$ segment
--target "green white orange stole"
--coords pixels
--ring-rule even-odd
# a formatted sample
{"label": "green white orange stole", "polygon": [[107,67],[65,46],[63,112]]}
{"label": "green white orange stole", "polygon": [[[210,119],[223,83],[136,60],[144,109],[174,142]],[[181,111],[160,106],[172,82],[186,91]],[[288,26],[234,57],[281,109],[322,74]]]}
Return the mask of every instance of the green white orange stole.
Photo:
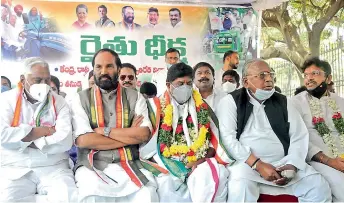
{"label": "green white orange stole", "polygon": [[[155,163],[146,162],[138,158],[136,154],[135,155],[133,148],[137,149],[140,146],[136,145],[133,145],[124,147],[113,150],[115,152],[117,151],[119,155],[119,162],[132,181],[134,183],[140,188],[150,181],[146,177],[140,170],[140,168],[144,168],[154,173],[160,173],[153,165]],[[129,119],[130,106],[127,97],[125,89],[118,86],[116,100],[115,104],[116,114],[116,128],[126,128],[130,127],[131,123]],[[103,107],[101,93],[99,88],[95,86],[91,90],[90,99],[91,125],[93,128],[100,127],[105,127]],[[91,150],[88,155],[88,160],[91,166],[101,180],[108,184],[118,183],[103,172],[94,167],[93,161],[94,159],[94,155],[100,151],[95,150]]]}
{"label": "green white orange stole", "polygon": [[[45,101],[38,106],[38,110],[35,111],[33,116],[34,120],[29,124],[37,127],[42,126],[53,127],[57,118],[57,114],[55,104],[55,97],[50,94],[49,93]],[[22,106],[22,102],[24,90],[22,83],[18,83],[18,89],[16,105],[12,122],[11,127],[15,127],[19,126],[21,118]]]}

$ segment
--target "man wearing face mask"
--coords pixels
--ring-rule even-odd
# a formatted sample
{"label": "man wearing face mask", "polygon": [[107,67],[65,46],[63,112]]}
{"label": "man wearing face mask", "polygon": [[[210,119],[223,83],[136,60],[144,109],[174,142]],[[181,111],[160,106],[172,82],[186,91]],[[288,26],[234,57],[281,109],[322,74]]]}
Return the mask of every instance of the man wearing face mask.
{"label": "man wearing face mask", "polygon": [[21,80],[16,88],[2,94],[0,112],[1,152],[2,156],[0,173],[1,191],[0,201],[9,202],[16,201],[35,202],[37,194],[46,201],[57,202],[62,202],[77,201],[76,190],[73,173],[68,164],[68,151],[72,145],[72,137],[71,116],[68,106],[62,97],[51,91],[50,86],[50,74],[48,65],[42,58],[28,58],[24,63],[25,73],[21,76]]}
{"label": "man wearing face mask", "polygon": [[72,112],[72,120],[75,138],[75,142],[78,149],[78,153],[77,162],[74,168],[75,173],[75,177],[79,191],[79,202],[158,202],[158,197],[156,191],[157,186],[153,176],[148,170],[144,169],[139,158],[142,150],[149,153],[145,148],[145,143],[149,141],[151,137],[151,123],[148,116],[146,101],[144,97],[138,92],[130,88],[122,88],[118,83],[118,72],[122,65],[121,61],[117,53],[110,49],[104,48],[95,53],[92,63],[94,73],[95,85],[78,93],[74,99],[71,106]]}
{"label": "man wearing face mask", "polygon": [[164,94],[160,97],[160,108],[157,108],[156,115],[165,115],[157,117],[156,122],[161,124],[153,137],[155,140],[154,146],[156,150],[156,154],[148,154],[143,158],[152,159],[163,169],[157,177],[159,198],[161,202],[209,202],[216,201],[221,202],[226,201],[228,171],[225,168],[224,164],[231,163],[231,160],[221,146],[216,125],[217,123],[217,118],[208,105],[204,102],[200,93],[196,90],[192,90],[193,80],[192,82],[193,71],[191,67],[183,63],[179,63],[172,66],[168,71],[166,82],[167,89]]}
{"label": "man wearing face mask", "polygon": [[232,92],[238,88],[239,88],[240,84],[240,77],[238,73],[236,71],[232,70],[225,71],[222,77],[222,90],[227,94]]}
{"label": "man wearing face mask", "polygon": [[214,69],[209,63],[203,62],[199,62],[201,63],[196,64],[194,68],[193,69],[194,80],[194,84],[203,98],[211,108],[214,112],[216,106],[219,102],[226,94],[225,92],[224,92],[220,89],[215,89],[214,86]]}
{"label": "man wearing face mask", "polygon": [[228,70],[235,70],[238,68],[239,64],[239,56],[237,52],[235,51],[229,50],[224,54],[223,61],[223,67],[215,72],[215,87],[217,88],[221,88],[222,80],[223,73]]}
{"label": "man wearing face mask", "polygon": [[275,76],[268,64],[264,60],[258,59],[246,62],[243,72],[243,83],[244,87],[229,94],[221,100],[216,112],[220,123],[220,134],[223,141],[223,144],[228,151],[236,160],[234,164],[228,168],[230,172],[228,202],[256,202],[261,194],[277,195],[280,194],[288,194],[296,196],[300,202],[329,202],[332,200],[330,188],[326,180],[310,166],[305,162],[308,147],[309,137],[308,131],[300,115],[291,103],[285,96],[275,92],[273,80]]}
{"label": "man wearing face mask", "polygon": [[166,69],[159,70],[159,71],[154,73],[152,76],[151,82],[156,85],[157,89],[157,96],[159,97],[165,92],[166,88],[166,81],[168,69],[173,65],[180,62],[180,51],[174,48],[170,48],[166,51],[165,56]]}
{"label": "man wearing face mask", "polygon": [[332,77],[331,72],[331,67],[329,63],[318,58],[311,58],[305,62],[302,68],[304,76],[304,83],[306,90],[295,96],[292,100],[300,113],[308,129],[310,135],[309,148],[307,157],[307,161],[319,172],[322,174],[329,183],[332,191],[333,201],[344,202],[344,185],[339,183],[344,182],[344,121],[341,112],[344,112],[344,99],[333,93],[329,92],[328,86],[331,82]]}

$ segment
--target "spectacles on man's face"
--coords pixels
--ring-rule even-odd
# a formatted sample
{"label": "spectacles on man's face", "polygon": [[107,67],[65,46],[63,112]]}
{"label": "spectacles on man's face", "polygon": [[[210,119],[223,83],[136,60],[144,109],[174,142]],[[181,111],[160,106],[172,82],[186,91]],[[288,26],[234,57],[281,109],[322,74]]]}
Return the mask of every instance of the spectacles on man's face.
{"label": "spectacles on man's face", "polygon": [[121,75],[120,78],[121,81],[124,81],[128,76],[128,78],[130,81],[134,80],[135,76],[134,78],[134,75]]}
{"label": "spectacles on man's face", "polygon": [[251,76],[258,77],[258,78],[263,80],[269,75],[273,80],[275,77],[275,72],[262,72],[256,75],[248,75],[246,76]]}
{"label": "spectacles on man's face", "polygon": [[310,76],[315,77],[325,73],[324,71],[319,70],[315,70],[313,71],[309,72],[311,73],[306,73],[306,72],[303,74],[304,78],[308,78]]}

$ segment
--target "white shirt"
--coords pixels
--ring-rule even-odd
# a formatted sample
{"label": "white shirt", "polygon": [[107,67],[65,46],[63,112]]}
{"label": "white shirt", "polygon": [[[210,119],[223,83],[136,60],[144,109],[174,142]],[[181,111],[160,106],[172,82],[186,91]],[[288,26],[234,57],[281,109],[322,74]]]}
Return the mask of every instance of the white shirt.
{"label": "white shirt", "polygon": [[215,88],[221,88],[222,82],[222,77],[225,71],[221,68],[221,69],[216,70],[215,73]]}
{"label": "white shirt", "polygon": [[[135,183],[131,181],[128,175],[122,167],[120,163],[112,163],[107,166],[103,171],[107,176],[118,182],[118,184],[112,184],[106,185],[100,178],[93,185],[89,187],[87,193],[79,194],[81,199],[89,195],[95,195],[113,197],[122,197],[133,193],[139,190]],[[71,105],[72,112],[73,134],[75,139],[80,136],[87,133],[93,132],[95,131],[91,128],[89,118],[82,106],[78,93],[74,98]],[[142,94],[138,92],[138,96],[137,101],[135,107],[135,115],[141,115],[144,117],[142,123],[139,127],[148,127],[152,133],[152,128],[150,120],[148,116],[148,111],[146,101]],[[88,177],[89,173],[94,173],[83,166],[76,171],[75,176],[77,182],[79,178],[83,179]],[[111,96],[112,92],[108,93],[102,93],[102,96]],[[140,145],[140,150],[146,146]],[[149,149],[145,149],[147,154],[149,150]],[[116,101],[113,97],[111,101]],[[156,148],[151,150],[153,151],[157,149]]]}
{"label": "white shirt", "polygon": [[24,45],[24,41],[25,41],[23,38],[19,37],[19,33],[23,31],[23,27],[20,27],[16,25],[15,26],[14,28],[12,25],[8,24],[6,30],[6,34],[7,36],[5,42],[10,45],[13,45],[17,47],[20,47]]}
{"label": "white shirt", "polygon": [[250,98],[250,102],[253,106],[253,110],[240,137],[240,141],[236,139],[237,127],[237,106],[231,94],[229,94],[220,101],[216,111],[219,121],[220,135],[221,135],[224,146],[235,159],[240,162],[245,162],[250,155],[252,153],[263,160],[262,161],[276,165],[285,164],[291,164],[300,169],[304,169],[306,164],[304,160],[306,158],[308,146],[308,131],[300,115],[292,104],[288,101],[287,107],[288,109],[288,118],[290,125],[289,136],[290,134],[290,144],[288,154],[289,155],[285,156],[283,146],[272,129],[264,109],[264,103],[261,104],[249,94]]}
{"label": "white shirt", "polygon": [[[80,98],[78,94],[76,94],[73,99],[71,103],[72,116],[73,130],[74,139],[75,139],[81,135],[92,132],[94,132],[94,131],[91,127],[88,115],[86,113],[81,104]],[[152,130],[152,126],[150,120],[148,116],[148,111],[146,101],[142,94],[138,92],[138,96],[137,101],[135,107],[135,114],[138,115],[142,115],[144,118],[142,122],[141,127],[149,127],[150,131]],[[110,94],[112,93],[107,93]]]}
{"label": "white shirt", "polygon": [[57,118],[55,127],[56,131],[53,135],[39,138],[39,139],[32,141],[39,148],[36,149],[28,147],[32,142],[26,142],[20,141],[30,133],[34,126],[27,124],[31,122],[38,104],[32,104],[26,99],[26,95],[23,94],[22,104],[21,121],[19,127],[11,127],[11,125],[16,105],[18,88],[16,88],[1,94],[0,105],[0,117],[1,121],[0,125],[1,139],[1,168],[15,168],[14,172],[8,175],[18,176],[20,177],[31,171],[31,168],[45,166],[53,166],[65,160],[67,164],[69,156],[67,151],[72,147],[72,130],[70,110],[62,97],[54,93],[52,93],[55,99],[55,105],[57,114]]}
{"label": "white shirt", "polygon": [[173,27],[171,23],[170,22],[169,27],[171,29],[175,29],[179,28],[177,29],[183,28],[183,24],[182,21],[180,21],[174,26]]}
{"label": "white shirt", "polygon": [[154,24],[149,23],[145,25],[143,25],[143,28],[150,29],[162,29],[167,28],[165,26],[160,23],[154,25]]}
{"label": "white shirt", "polygon": [[297,95],[292,98],[294,105],[297,109],[301,115],[308,129],[310,136],[310,140],[308,153],[307,160],[311,160],[312,157],[320,151],[324,152],[328,156],[332,156],[328,147],[324,142],[322,138],[319,134],[314,127],[312,123],[312,114],[309,105],[309,100],[313,99],[315,100],[319,100],[324,117],[325,122],[331,131],[331,135],[334,137],[335,144],[338,149],[340,154],[344,153],[344,148],[340,145],[339,134],[334,125],[332,119],[333,114],[332,109],[328,104],[329,98],[333,98],[336,102],[337,106],[343,115],[344,111],[344,98],[339,97],[337,94],[331,93],[329,97],[327,96],[321,97],[320,100],[312,96],[306,91],[304,91]]}
{"label": "white shirt", "polygon": [[167,68],[163,69],[162,69],[157,72],[155,72],[152,76],[151,82],[157,87],[157,95],[155,96],[160,97],[162,95],[163,95],[167,88],[166,86],[166,82],[168,70]]}
{"label": "white shirt", "polygon": [[225,92],[220,89],[217,88],[213,89],[213,90],[212,94],[208,96],[208,97],[204,99],[207,103],[212,109],[215,113],[216,109],[216,107],[219,103],[221,99],[227,95]]}

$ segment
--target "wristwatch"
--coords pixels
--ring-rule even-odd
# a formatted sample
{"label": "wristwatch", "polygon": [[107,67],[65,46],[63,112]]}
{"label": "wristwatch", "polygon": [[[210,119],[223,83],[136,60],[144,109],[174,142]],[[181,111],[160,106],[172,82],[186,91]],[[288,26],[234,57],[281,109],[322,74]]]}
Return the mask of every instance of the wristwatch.
{"label": "wristwatch", "polygon": [[104,130],[104,136],[109,137],[111,131],[111,127],[105,127]]}

